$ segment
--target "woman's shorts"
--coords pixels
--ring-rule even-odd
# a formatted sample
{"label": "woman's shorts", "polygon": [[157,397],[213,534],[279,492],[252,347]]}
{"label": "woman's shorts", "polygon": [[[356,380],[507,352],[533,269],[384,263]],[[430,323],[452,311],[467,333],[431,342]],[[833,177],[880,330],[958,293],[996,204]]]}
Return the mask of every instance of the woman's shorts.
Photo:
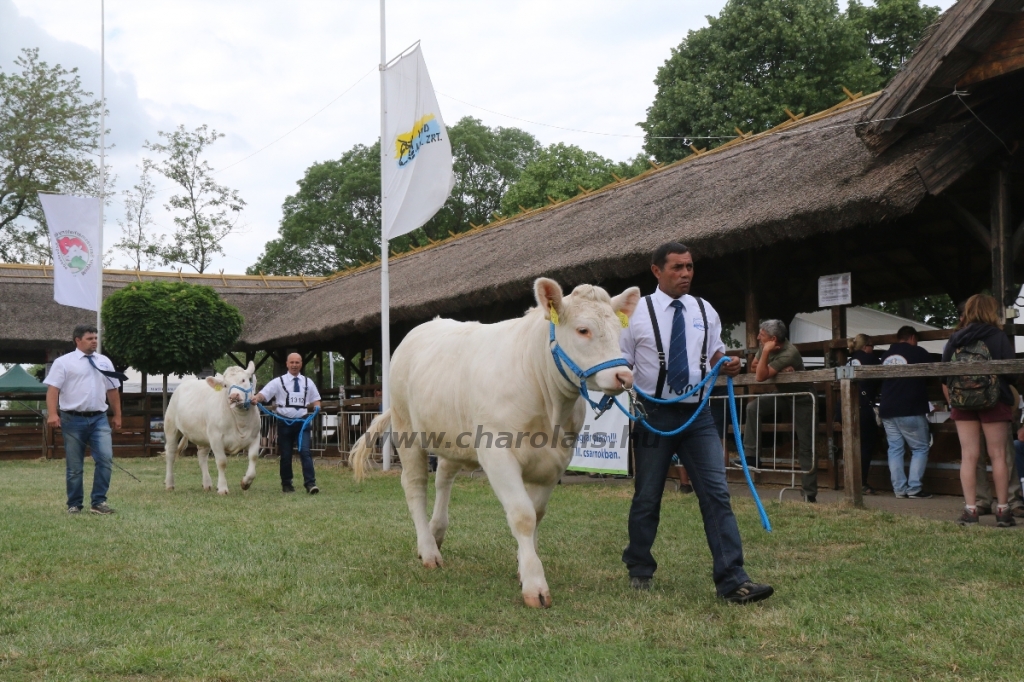
{"label": "woman's shorts", "polygon": [[1012,406],[999,402],[994,407],[983,410],[973,410],[958,408],[953,408],[951,412],[950,418],[955,421],[979,421],[983,423],[1008,422],[1012,421]]}

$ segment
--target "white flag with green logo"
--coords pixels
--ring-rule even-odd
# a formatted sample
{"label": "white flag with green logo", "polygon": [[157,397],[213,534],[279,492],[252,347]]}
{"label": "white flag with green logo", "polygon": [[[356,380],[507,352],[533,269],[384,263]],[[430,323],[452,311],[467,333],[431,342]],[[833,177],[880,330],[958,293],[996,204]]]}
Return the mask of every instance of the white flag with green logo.
{"label": "white flag with green logo", "polygon": [[99,227],[100,199],[96,197],[69,196],[39,193],[39,197],[44,213],[49,233],[52,253],[54,278],[54,300],[60,304],[95,311],[99,309],[99,280],[102,268]]}
{"label": "white flag with green logo", "polygon": [[426,223],[445,203],[455,183],[451,146],[419,45],[386,67],[384,74],[384,98],[386,126],[382,142],[383,234],[389,239],[411,232]]}

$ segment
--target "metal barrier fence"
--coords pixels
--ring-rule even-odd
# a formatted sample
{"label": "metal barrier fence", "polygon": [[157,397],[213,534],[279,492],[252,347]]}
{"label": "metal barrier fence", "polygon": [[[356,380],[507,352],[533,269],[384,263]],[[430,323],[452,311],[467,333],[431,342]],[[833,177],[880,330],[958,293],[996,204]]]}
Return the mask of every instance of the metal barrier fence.
{"label": "metal barrier fence", "polygon": [[[744,443],[745,454],[750,472],[790,474],[790,484],[779,492],[780,502],[787,490],[800,490],[796,476],[813,472],[817,467],[817,396],[809,390],[800,392],[761,394],[750,396],[737,396],[737,415],[743,432],[739,435]],[[708,404],[723,442],[727,470],[743,471],[734,440],[727,396],[712,395]],[[799,460],[799,448],[808,440],[810,445],[810,468],[805,470]],[[749,420],[760,423],[759,428],[747,425]],[[752,448],[746,435],[749,431],[754,439]]]}
{"label": "metal barrier fence", "polygon": [[[314,457],[340,457],[345,461],[355,443],[366,431],[372,421],[379,413],[375,411],[344,411],[332,414],[322,411],[313,419],[310,450]],[[279,421],[269,415],[261,414],[260,457],[277,456],[277,432]]]}

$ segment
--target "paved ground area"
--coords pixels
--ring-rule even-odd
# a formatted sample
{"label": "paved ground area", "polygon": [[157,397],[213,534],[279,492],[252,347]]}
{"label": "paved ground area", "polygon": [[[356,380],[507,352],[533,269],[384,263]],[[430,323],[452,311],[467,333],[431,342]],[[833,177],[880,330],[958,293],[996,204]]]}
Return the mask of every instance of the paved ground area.
{"label": "paved ground area", "polygon": [[[963,509],[963,497],[938,495],[930,499],[920,500],[898,499],[890,492],[864,497],[865,506],[869,509],[882,510],[897,514],[911,515],[938,520],[955,521]],[[563,484],[633,485],[631,479],[607,477],[599,478],[592,478],[586,475],[568,475],[563,478]],[[817,495],[818,504],[842,504],[844,499],[842,490],[821,489]],[[758,492],[764,502],[778,500],[781,487],[769,485],[759,485]],[[749,488],[742,484],[729,484],[732,495],[736,497],[751,497]],[[783,493],[783,502],[801,503],[801,493],[796,490],[788,490]],[[980,517],[980,525],[996,527],[994,515]],[[675,492],[675,480],[669,480],[666,493],[679,494]],[[1018,528],[1024,530],[1024,518],[1017,518]]]}

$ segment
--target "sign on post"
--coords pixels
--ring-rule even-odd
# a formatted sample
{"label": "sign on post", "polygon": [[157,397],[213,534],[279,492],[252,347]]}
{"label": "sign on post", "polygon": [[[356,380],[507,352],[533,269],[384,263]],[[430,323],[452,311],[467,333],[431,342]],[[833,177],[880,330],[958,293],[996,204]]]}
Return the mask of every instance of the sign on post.
{"label": "sign on post", "polygon": [[616,409],[611,409],[602,414],[599,418],[595,419],[592,412],[588,410],[585,422],[574,448],[574,453],[568,470],[609,474],[628,474],[629,432],[629,421],[625,414]]}
{"label": "sign on post", "polygon": [[818,307],[825,308],[835,306],[852,304],[852,287],[851,272],[818,277]]}

